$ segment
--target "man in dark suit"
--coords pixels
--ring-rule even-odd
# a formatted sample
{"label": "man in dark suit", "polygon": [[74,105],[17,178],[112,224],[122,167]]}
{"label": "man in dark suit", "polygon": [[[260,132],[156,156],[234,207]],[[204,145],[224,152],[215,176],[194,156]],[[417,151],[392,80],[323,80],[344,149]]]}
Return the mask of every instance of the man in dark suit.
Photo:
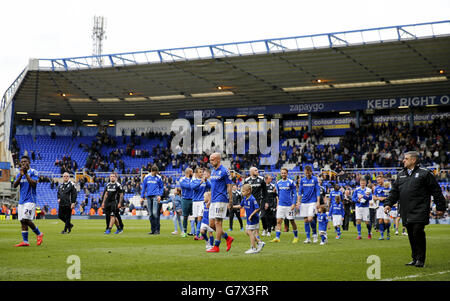
{"label": "man in dark suit", "polygon": [[424,266],[426,254],[426,240],[424,228],[429,222],[431,195],[436,205],[436,214],[442,216],[445,210],[445,199],[438,183],[431,171],[425,168],[419,167],[419,153],[414,151],[405,153],[403,161],[404,169],[398,174],[388,197],[385,201],[385,212],[388,213],[393,205],[399,202],[400,208],[400,213],[403,225],[407,228],[409,240],[412,252],[412,261],[406,264],[411,266],[422,267]]}

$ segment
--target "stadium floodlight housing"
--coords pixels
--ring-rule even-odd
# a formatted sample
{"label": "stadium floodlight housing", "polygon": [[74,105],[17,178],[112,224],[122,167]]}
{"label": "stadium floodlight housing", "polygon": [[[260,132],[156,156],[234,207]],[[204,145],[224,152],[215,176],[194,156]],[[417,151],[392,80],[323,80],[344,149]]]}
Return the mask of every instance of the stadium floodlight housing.
{"label": "stadium floodlight housing", "polygon": [[329,89],[332,88],[328,85],[310,85],[306,86],[288,87],[282,88],[283,91],[288,92],[304,91],[313,90]]}
{"label": "stadium floodlight housing", "polygon": [[379,86],[386,85],[386,82],[384,81],[373,81],[369,82],[365,82],[353,83],[333,84],[334,89],[335,88],[349,88],[362,87]]}
{"label": "stadium floodlight housing", "polygon": [[197,93],[192,93],[191,96],[195,98],[208,97],[225,96],[233,95],[235,94],[231,91],[223,91],[221,92],[215,92]]}
{"label": "stadium floodlight housing", "polygon": [[89,123],[89,122],[93,122],[93,120],[82,120],[82,122]]}
{"label": "stadium floodlight housing", "polygon": [[126,101],[144,101],[149,100],[145,97],[127,97],[123,99]]}
{"label": "stadium floodlight housing", "polygon": [[69,101],[72,102],[90,102],[93,101],[89,98],[69,98]]}
{"label": "stadium floodlight housing", "polygon": [[25,112],[16,112],[16,114],[21,115],[26,115],[29,113]]}
{"label": "stadium floodlight housing", "polygon": [[166,116],[170,115],[170,113],[160,113],[161,116]]}
{"label": "stadium floodlight housing", "polygon": [[96,117],[99,115],[96,113],[87,113],[87,116],[92,117]]}
{"label": "stadium floodlight housing", "polygon": [[427,82],[446,81],[448,77],[444,76],[436,76],[434,77],[429,77],[417,78],[405,79],[393,80],[389,80],[390,84],[404,84],[423,83]]}
{"label": "stadium floodlight housing", "polygon": [[98,100],[97,98],[98,102],[118,102],[121,100],[118,98],[98,98]]}
{"label": "stadium floodlight housing", "polygon": [[136,115],[133,113],[127,113],[123,115],[127,117],[132,117]]}
{"label": "stadium floodlight housing", "polygon": [[95,66],[102,67],[104,62],[102,54],[103,50],[103,40],[106,39],[105,31],[106,27],[106,19],[102,16],[94,16],[94,23],[92,31],[93,47],[93,51],[92,62],[93,66]]}
{"label": "stadium floodlight housing", "polygon": [[49,113],[50,116],[59,116],[62,114],[58,113]]}
{"label": "stadium floodlight housing", "polygon": [[173,95],[168,95],[154,96],[150,96],[149,99],[152,100],[157,100],[155,101],[162,100],[167,100],[182,99],[186,98],[185,95],[181,94],[177,94]]}
{"label": "stadium floodlight housing", "polygon": [[50,122],[52,120],[50,119],[40,119],[40,121],[46,122]]}
{"label": "stadium floodlight housing", "polygon": [[60,121],[64,122],[72,122],[72,120],[64,119]]}

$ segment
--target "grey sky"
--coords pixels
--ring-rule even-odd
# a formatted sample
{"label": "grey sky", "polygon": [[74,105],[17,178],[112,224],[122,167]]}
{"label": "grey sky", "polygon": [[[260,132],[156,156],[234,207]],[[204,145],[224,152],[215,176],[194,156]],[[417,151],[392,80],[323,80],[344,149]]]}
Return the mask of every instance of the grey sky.
{"label": "grey sky", "polygon": [[384,0],[372,1],[332,1],[244,0],[217,1],[213,0],[139,1],[135,0],[119,1],[115,0],[67,1],[46,0],[28,1],[0,1],[0,16],[0,95],[4,92],[27,64],[29,58],[57,58],[79,56],[87,56],[92,54],[92,41],[91,37],[94,15],[101,15],[107,18],[106,39],[104,43],[104,53],[127,52],[262,39],[321,33],[445,20],[449,20],[450,0],[422,1],[388,1]]}

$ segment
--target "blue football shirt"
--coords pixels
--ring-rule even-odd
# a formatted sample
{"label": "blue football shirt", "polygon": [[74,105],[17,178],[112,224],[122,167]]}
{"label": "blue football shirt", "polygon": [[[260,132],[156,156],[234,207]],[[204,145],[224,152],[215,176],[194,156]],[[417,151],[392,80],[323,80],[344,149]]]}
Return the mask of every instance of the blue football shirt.
{"label": "blue football shirt", "polygon": [[[19,205],[21,205],[28,202],[35,203],[37,199],[36,194],[36,187],[32,187],[29,183],[25,175],[21,178],[19,185],[20,185],[20,192]],[[31,168],[27,170],[27,173],[31,179],[37,181],[39,176],[37,171]],[[16,180],[20,177],[20,172],[16,177],[15,181]]]}
{"label": "blue football shirt", "polygon": [[279,200],[279,206],[291,206],[296,203],[296,188],[293,180],[289,179],[284,180],[282,179],[276,183],[276,188]]}
{"label": "blue football shirt", "polygon": [[259,208],[257,201],[251,194],[248,198],[244,197],[243,198],[240,205],[244,208],[246,213],[247,219],[247,225],[254,225],[259,224],[259,212],[255,213],[250,221],[249,217],[256,209],[260,209]]}
{"label": "blue football shirt", "polygon": [[321,196],[320,195],[320,188],[318,183],[318,179],[314,176],[313,176],[309,179],[306,177],[302,178],[300,182],[298,194],[300,196],[302,196],[301,201],[302,204],[313,203],[317,202],[317,197]]}
{"label": "blue football shirt", "polygon": [[211,203],[221,202],[228,203],[229,201],[228,193],[227,189],[227,185],[233,183],[231,175],[228,169],[221,165],[216,169],[212,167],[210,183],[211,182]]}

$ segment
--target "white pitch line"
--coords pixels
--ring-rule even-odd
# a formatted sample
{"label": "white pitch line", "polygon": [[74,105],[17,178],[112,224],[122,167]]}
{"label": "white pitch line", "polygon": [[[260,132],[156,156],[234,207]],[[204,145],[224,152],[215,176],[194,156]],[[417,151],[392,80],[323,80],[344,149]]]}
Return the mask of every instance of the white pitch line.
{"label": "white pitch line", "polygon": [[445,274],[450,272],[450,270],[446,270],[448,271],[444,271],[430,274],[424,274],[410,275],[402,277],[398,277],[387,279],[382,279],[379,281],[393,281],[406,279],[422,277],[437,275],[440,275]]}

